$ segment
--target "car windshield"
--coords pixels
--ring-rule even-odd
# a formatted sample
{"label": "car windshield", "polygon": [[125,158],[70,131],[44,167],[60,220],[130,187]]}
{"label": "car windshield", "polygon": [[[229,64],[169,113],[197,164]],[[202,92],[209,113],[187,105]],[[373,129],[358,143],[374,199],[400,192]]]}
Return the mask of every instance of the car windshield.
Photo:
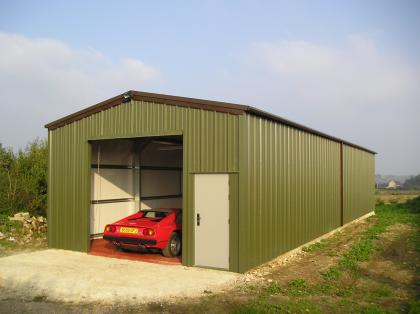
{"label": "car windshield", "polygon": [[172,212],[169,210],[141,210],[141,211],[143,214],[142,218],[164,218],[170,214]]}

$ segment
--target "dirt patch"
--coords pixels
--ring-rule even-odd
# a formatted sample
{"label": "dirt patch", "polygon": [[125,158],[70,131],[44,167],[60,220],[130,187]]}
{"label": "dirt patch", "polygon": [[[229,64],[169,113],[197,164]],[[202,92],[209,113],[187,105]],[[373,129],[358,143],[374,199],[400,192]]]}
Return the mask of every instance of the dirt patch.
{"label": "dirt patch", "polygon": [[405,224],[397,224],[389,228],[387,232],[383,234],[379,240],[383,249],[373,260],[393,262],[392,263],[397,267],[411,271],[416,269],[420,269],[420,256],[416,252],[413,241],[408,241],[417,231],[415,227]]}
{"label": "dirt patch", "polygon": [[357,238],[360,233],[368,228],[375,223],[376,219],[374,216],[369,218],[349,225],[329,238],[325,239],[326,243],[325,247],[307,253],[302,251],[289,260],[276,260],[250,271],[249,274],[254,276],[263,278],[266,281],[272,280],[284,284],[296,278],[301,278],[310,283],[317,283],[320,279],[320,273],[326,270],[333,265],[339,260],[343,253],[347,251],[352,242]]}
{"label": "dirt patch", "polygon": [[[360,269],[342,272],[338,279],[326,279],[321,274],[332,266],[336,265],[355,243],[359,241],[366,230],[378,223],[378,217],[372,217],[366,220],[353,224],[326,240],[327,242],[310,252],[302,252],[295,255],[294,259],[273,261],[251,271],[242,279],[242,283],[234,289],[224,293],[171,305],[171,312],[178,313],[191,312],[195,313],[208,312],[227,312],[233,309],[241,311],[257,312],[263,309],[267,312],[279,312],[302,313],[309,312],[334,313],[355,313],[366,312],[381,313],[382,308],[398,312],[407,308],[407,304],[419,290],[415,283],[420,282],[415,269],[419,254],[414,250],[411,238],[416,231],[415,227],[404,224],[397,224],[392,226],[375,241],[378,248],[368,261],[360,264]],[[383,272],[376,272],[382,268]]]}
{"label": "dirt patch", "polygon": [[[307,285],[317,285],[324,281],[320,273],[336,263],[341,256],[362,233],[376,222],[376,217],[373,217],[351,224],[325,240],[327,244],[323,247],[310,252],[300,251],[285,259],[279,258],[250,271],[237,281],[236,287],[222,293],[214,293],[198,299],[189,299],[182,302],[164,306],[165,311],[172,313],[225,313],[244,305],[261,293],[267,294],[267,302],[278,304],[283,304],[291,301],[290,296],[278,294],[278,287],[288,287],[289,283],[298,278],[304,280]],[[313,302],[322,304],[325,300],[320,299],[325,298],[337,299],[337,297],[315,295],[310,297],[308,303],[304,303],[302,308],[293,306],[276,312],[290,312],[294,313],[311,312],[311,306]],[[340,280],[345,287],[354,286],[356,279],[344,273]],[[306,295],[305,288],[297,288],[293,293]],[[324,313],[330,313],[333,308],[323,307]],[[150,308],[146,308],[145,312],[149,312]]]}
{"label": "dirt patch", "polygon": [[416,233],[416,228],[410,225],[404,224],[395,224],[379,237],[378,244],[381,248],[372,258],[369,262],[362,263],[361,268],[367,277],[389,284],[395,288],[410,286],[413,287],[419,279],[415,269],[419,266],[419,257],[416,253],[412,243],[408,240]]}

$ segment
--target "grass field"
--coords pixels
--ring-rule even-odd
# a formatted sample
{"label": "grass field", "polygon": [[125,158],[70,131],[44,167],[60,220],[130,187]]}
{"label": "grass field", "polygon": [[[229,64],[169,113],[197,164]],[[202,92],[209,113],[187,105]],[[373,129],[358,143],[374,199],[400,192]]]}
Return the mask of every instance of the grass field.
{"label": "grass field", "polygon": [[157,311],[205,313],[376,313],[420,313],[420,277],[420,197],[402,204],[397,202],[377,206],[376,215],[363,222],[352,225],[330,238],[314,244],[304,249],[305,253],[295,261],[287,265],[261,268],[255,272],[260,274],[260,280],[252,281],[232,290],[217,294],[211,294],[198,300],[169,305],[162,304],[159,308],[151,306],[145,311]]}
{"label": "grass field", "polygon": [[382,202],[386,204],[393,203],[404,203],[409,200],[417,197],[420,196],[420,191],[416,190],[392,190],[380,189],[375,191],[376,203],[378,204],[382,203]]}

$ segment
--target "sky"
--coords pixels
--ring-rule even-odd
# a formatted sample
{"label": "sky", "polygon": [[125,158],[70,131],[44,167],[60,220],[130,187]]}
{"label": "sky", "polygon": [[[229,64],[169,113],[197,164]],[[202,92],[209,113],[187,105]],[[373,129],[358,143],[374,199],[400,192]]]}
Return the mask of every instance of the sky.
{"label": "sky", "polygon": [[135,90],[239,103],[253,106],[376,151],[376,172],[382,174],[408,175],[420,173],[420,1],[374,1],[135,1],[0,1],[0,144],[18,150],[37,137],[47,138],[46,123],[126,91]]}

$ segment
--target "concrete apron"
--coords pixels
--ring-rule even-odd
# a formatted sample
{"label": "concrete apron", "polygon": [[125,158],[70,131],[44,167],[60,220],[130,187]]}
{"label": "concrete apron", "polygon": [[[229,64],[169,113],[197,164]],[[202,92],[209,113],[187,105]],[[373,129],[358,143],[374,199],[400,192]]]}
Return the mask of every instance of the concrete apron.
{"label": "concrete apron", "polygon": [[31,300],[36,297],[41,297],[51,301],[86,303],[94,302],[109,303],[123,302],[138,303],[177,300],[181,297],[196,297],[202,295],[204,290],[217,291],[234,284],[242,276],[236,273],[176,265],[165,265],[96,256],[70,251],[49,249],[35,252],[19,254],[0,258],[0,288],[7,291],[7,297],[17,297]]}

